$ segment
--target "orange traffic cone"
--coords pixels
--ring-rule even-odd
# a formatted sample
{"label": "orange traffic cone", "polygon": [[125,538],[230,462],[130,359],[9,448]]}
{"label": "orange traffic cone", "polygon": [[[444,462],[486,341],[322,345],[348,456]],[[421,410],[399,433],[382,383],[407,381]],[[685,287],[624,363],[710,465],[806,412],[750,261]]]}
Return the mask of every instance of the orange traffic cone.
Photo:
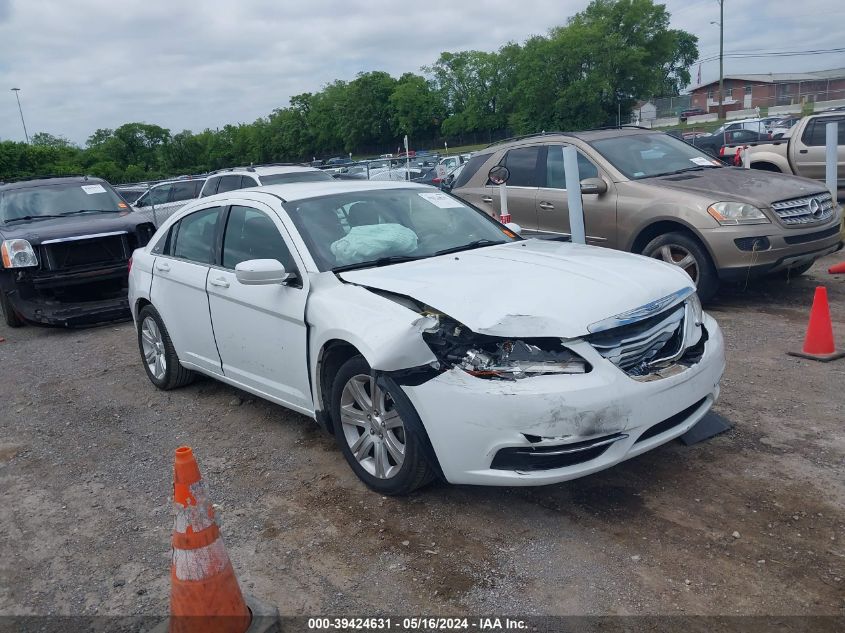
{"label": "orange traffic cone", "polygon": [[837,352],[835,347],[831,320],[826,288],[820,285],[816,290],[811,310],[809,322],[802,352],[787,352],[791,355],[821,361],[830,361],[845,356],[845,352]]}
{"label": "orange traffic cone", "polygon": [[251,616],[221,538],[209,497],[191,448],[184,446],[176,449],[174,472],[174,502],[177,510],[172,540],[171,583],[171,608],[170,633],[206,632],[211,633],[244,633],[250,625]]}
{"label": "orange traffic cone", "polygon": [[833,266],[828,269],[829,274],[845,274],[845,262],[841,263]]}

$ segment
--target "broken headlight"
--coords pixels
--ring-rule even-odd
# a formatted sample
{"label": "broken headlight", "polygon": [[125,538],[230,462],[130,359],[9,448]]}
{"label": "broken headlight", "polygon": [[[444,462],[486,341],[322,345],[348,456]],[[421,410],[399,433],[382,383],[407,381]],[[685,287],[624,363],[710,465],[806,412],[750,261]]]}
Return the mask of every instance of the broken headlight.
{"label": "broken headlight", "polygon": [[563,374],[583,374],[591,369],[585,360],[565,347],[560,338],[529,338],[523,339],[507,338],[477,334],[452,319],[438,315],[437,325],[423,333],[423,338],[438,358],[438,362],[448,368],[457,367],[478,378],[514,380],[533,376]]}
{"label": "broken headlight", "polygon": [[686,299],[686,313],[685,326],[686,330],[684,339],[686,347],[692,347],[699,341],[702,335],[703,313],[703,308],[697,293],[693,293]]}
{"label": "broken headlight", "polygon": [[13,268],[34,267],[38,265],[38,260],[31,244],[27,240],[21,239],[4,240],[0,246],[0,253],[4,268]]}

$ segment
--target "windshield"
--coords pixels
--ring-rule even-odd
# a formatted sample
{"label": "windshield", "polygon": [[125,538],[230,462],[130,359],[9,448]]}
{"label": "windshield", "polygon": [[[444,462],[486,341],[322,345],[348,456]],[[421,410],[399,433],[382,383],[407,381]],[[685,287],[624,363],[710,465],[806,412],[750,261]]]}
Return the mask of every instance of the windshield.
{"label": "windshield", "polygon": [[380,265],[408,259],[417,259],[465,249],[514,241],[520,238],[487,215],[440,191],[427,189],[363,190],[285,203],[285,207],[310,251],[320,271]]}
{"label": "windshield", "polygon": [[722,167],[720,162],[703,152],[674,137],[661,133],[620,136],[594,141],[590,144],[628,178],[639,179],[698,169]]}
{"label": "windshield", "polygon": [[126,204],[106,183],[89,182],[70,182],[8,190],[0,193],[0,219],[5,223],[26,218],[51,217],[73,214],[83,212],[126,212],[128,208]]}
{"label": "windshield", "polygon": [[262,185],[282,184],[286,183],[299,182],[328,181],[334,180],[331,175],[319,170],[313,171],[291,172],[282,174],[260,175],[259,177]]}

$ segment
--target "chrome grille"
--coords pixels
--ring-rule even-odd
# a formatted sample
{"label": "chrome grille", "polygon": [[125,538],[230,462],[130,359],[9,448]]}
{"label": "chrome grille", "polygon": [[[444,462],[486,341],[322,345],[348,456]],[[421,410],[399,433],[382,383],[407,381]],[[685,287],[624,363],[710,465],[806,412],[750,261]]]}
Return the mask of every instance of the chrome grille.
{"label": "chrome grille", "polygon": [[806,225],[821,222],[830,218],[834,214],[835,204],[830,193],[822,193],[816,195],[774,202],[771,207],[784,224],[792,226]]}
{"label": "chrome grille", "polygon": [[631,375],[642,375],[650,371],[650,365],[676,358],[683,353],[686,306],[682,303],[662,313],[633,323],[591,335],[587,340],[600,354]]}

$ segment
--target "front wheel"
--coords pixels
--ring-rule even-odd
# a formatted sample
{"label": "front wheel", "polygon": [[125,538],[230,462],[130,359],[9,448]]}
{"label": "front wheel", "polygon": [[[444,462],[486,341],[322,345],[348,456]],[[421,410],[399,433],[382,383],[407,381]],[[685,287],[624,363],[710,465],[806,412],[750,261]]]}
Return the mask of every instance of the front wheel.
{"label": "front wheel", "polygon": [[23,326],[24,322],[15,311],[10,301],[4,292],[0,289],[0,310],[2,310],[4,321],[6,325],[12,328],[17,328]]}
{"label": "front wheel", "polygon": [[357,476],[370,488],[384,495],[404,495],[432,481],[434,474],[425,455],[424,446],[425,438],[421,421],[410,405],[398,405],[387,386],[373,378],[371,369],[364,358],[358,354],[342,365],[332,385],[331,409],[336,439],[347,461]]}
{"label": "front wheel", "polygon": [[709,255],[701,244],[694,238],[681,232],[671,232],[659,236],[650,241],[642,251],[643,255],[661,260],[679,267],[685,271],[695,283],[699,297],[704,302],[710,300],[716,294],[719,285],[718,276],[712,261]]}

